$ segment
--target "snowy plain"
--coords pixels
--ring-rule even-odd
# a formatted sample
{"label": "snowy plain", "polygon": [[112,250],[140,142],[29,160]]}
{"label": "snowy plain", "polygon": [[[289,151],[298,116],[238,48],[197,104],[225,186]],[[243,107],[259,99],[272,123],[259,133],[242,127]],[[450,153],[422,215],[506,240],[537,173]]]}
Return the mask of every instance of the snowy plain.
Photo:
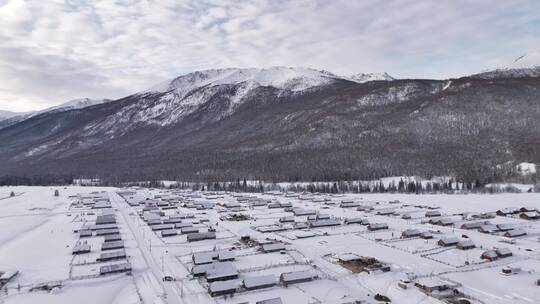
{"label": "snowy plain", "polygon": [[[373,296],[378,293],[385,295],[395,303],[446,303],[413,286],[403,289],[397,285],[403,279],[421,280],[435,278],[459,285],[458,289],[474,303],[539,303],[540,287],[535,285],[540,276],[540,221],[520,218],[518,214],[480,220],[498,224],[510,224],[527,232],[525,236],[508,239],[500,232],[490,234],[460,228],[470,215],[495,211],[506,208],[540,207],[540,195],[536,193],[428,195],[390,194],[298,195],[214,193],[156,189],[125,189],[90,187],[2,187],[0,191],[0,272],[15,270],[20,272],[0,290],[0,303],[12,304],[55,303],[101,303],[106,304],[157,303],[250,303],[280,297],[283,303],[377,303]],[[211,296],[208,292],[208,282],[191,274],[193,253],[227,249],[235,253],[234,264],[240,275],[235,280],[241,285],[243,277],[273,274],[278,278],[283,272],[308,271],[318,277],[313,281],[285,286],[281,284],[257,290],[239,290],[232,296]],[[73,246],[82,240],[76,232],[83,226],[92,224],[103,211],[86,208],[79,203],[90,199],[105,198],[110,201],[132,270],[129,274],[98,275],[100,267],[114,262],[97,262],[103,237],[93,236],[86,241],[92,246],[91,253],[72,256]],[[201,232],[215,229],[217,238],[189,243],[185,234],[165,238],[143,220],[144,209],[158,201],[167,208],[159,208],[162,220],[190,214],[194,217],[186,221]],[[314,211],[340,221],[338,226],[297,229],[279,222],[280,218],[294,216],[296,222],[308,222],[308,216],[296,216],[288,209],[252,205],[253,201],[289,203],[297,209]],[[338,262],[339,257],[350,253],[374,258],[390,266],[390,272],[353,272]],[[255,240],[273,240],[286,245],[286,251],[266,253],[240,242],[242,235]],[[469,250],[442,247],[436,243],[441,237],[456,237],[463,241],[466,235],[477,247]],[[513,256],[491,262],[479,258],[483,252],[495,248],[509,248]],[[452,218],[455,222],[450,226],[429,225],[425,213],[429,210],[440,210],[443,218]],[[365,218],[371,223],[387,223],[388,229],[370,232],[366,225],[354,224],[346,225],[342,221],[353,218]],[[401,234],[406,228],[433,232],[434,239],[401,238]],[[339,207],[341,201],[352,201],[374,208],[368,211]],[[503,275],[501,269],[506,266],[519,267],[522,271],[513,275]],[[227,215],[242,214],[248,219],[238,221],[226,220]],[[203,203],[215,204],[214,208],[197,210],[194,206]],[[131,192],[132,207],[119,193]],[[58,286],[49,291],[35,289],[43,285]],[[395,210],[392,215],[380,215],[378,210]],[[260,229],[268,226],[280,227],[279,232]],[[174,281],[162,281],[165,276],[174,277]],[[403,214],[411,215],[408,219],[401,218]],[[53,196],[56,189],[61,195]]]}

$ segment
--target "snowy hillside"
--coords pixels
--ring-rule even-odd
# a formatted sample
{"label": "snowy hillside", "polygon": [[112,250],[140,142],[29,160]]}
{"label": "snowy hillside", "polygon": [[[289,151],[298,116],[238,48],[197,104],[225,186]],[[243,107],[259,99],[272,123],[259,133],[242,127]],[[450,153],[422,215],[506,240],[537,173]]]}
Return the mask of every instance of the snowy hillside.
{"label": "snowy hillside", "polygon": [[[300,67],[272,67],[263,69],[253,68],[234,68],[206,70],[189,73],[157,85],[139,94],[141,96],[159,93],[163,94],[159,101],[146,106],[141,110],[136,110],[137,105],[124,110],[134,113],[119,115],[125,117],[129,116],[132,123],[136,122],[164,126],[179,122],[184,117],[194,112],[214,97],[219,95],[222,100],[220,104],[221,112],[216,115],[216,120],[230,115],[252,95],[256,90],[267,87],[279,90],[285,94],[303,92],[310,89],[323,86],[339,80],[353,81],[359,83],[375,80],[392,80],[393,78],[386,73],[370,74],[358,74],[352,77],[342,77],[326,71]],[[106,124],[107,128],[115,126],[117,121],[110,121]],[[119,118],[117,114],[115,120]]]}
{"label": "snowy hillside", "polygon": [[20,112],[0,111],[0,129],[7,127],[38,115],[47,113],[60,112],[77,109],[81,109],[92,106],[97,105],[111,101],[112,100],[106,99],[96,99],[82,98],[80,99],[75,99],[54,107],[47,108],[43,110],[27,112]]}
{"label": "snowy hillside", "polygon": [[[128,129],[141,124],[165,126],[180,122],[183,118],[204,106],[208,106],[211,101],[218,99],[215,106],[220,109],[214,113],[212,120],[219,120],[230,115],[247,100],[254,95],[256,91],[267,88],[277,90],[284,94],[290,94],[299,93],[315,87],[321,87],[343,78],[328,72],[307,68],[272,67],[265,69],[249,68],[243,69],[235,68],[206,70],[189,73],[157,85],[145,91],[133,95],[144,100],[123,109],[116,115],[109,117],[98,125],[90,126],[97,131],[120,129]],[[145,102],[144,98],[160,94],[159,99]]]}
{"label": "snowy hillside", "polygon": [[[201,172],[236,177],[255,173],[287,180],[292,176],[308,179],[318,178],[328,169],[332,177],[345,173],[362,177],[365,172],[371,172],[367,177],[407,174],[417,175],[477,177],[477,168],[491,168],[493,164],[540,163],[537,146],[540,126],[537,103],[540,95],[540,78],[454,79],[450,81],[416,79],[360,82],[382,77],[358,77],[356,81],[326,72],[303,68],[276,68],[265,69],[227,69],[193,72],[164,83],[149,90],[83,110],[71,111],[50,111],[0,129],[0,171],[18,173],[25,172],[75,172],[83,174],[124,174],[136,177],[160,174],[166,178],[182,173],[187,179]],[[84,106],[94,102],[70,102],[65,108]]]}
{"label": "snowy hillside", "polygon": [[364,83],[370,81],[379,81],[377,80],[390,81],[396,79],[386,73],[360,73],[358,74],[352,75],[349,79],[359,83]]}
{"label": "snowy hillside", "polygon": [[110,99],[98,99],[82,98],[80,99],[74,99],[60,105],[52,107],[39,111],[35,112],[35,115],[47,112],[54,111],[65,111],[84,108],[100,104],[111,101]]}
{"label": "snowy hillside", "polygon": [[269,86],[281,89],[285,89],[294,91],[298,91],[327,83],[333,79],[340,77],[328,72],[307,68],[272,67],[265,69],[249,68],[241,69],[237,68],[217,69],[198,71],[184,75],[158,85],[148,90],[147,92],[159,92],[163,93],[173,91],[182,98],[186,93],[198,88],[206,86],[226,85],[234,85],[246,82],[261,86]]}
{"label": "snowy hillside", "polygon": [[525,53],[512,60],[509,64],[504,67],[488,71],[473,75],[473,77],[486,79],[503,78],[511,78],[534,77],[540,77],[540,50],[537,51]]}
{"label": "snowy hillside", "polygon": [[0,121],[7,119],[8,119],[21,115],[25,114],[23,113],[18,112],[4,111],[0,110]]}

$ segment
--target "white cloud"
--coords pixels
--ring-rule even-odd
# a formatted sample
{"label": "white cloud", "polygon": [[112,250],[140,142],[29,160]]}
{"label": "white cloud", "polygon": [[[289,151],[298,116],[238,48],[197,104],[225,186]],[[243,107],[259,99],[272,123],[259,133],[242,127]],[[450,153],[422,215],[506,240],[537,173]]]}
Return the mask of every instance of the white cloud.
{"label": "white cloud", "polygon": [[358,1],[341,0],[331,1],[297,0],[203,1],[151,0],[101,1],[48,1],[45,6],[42,1],[3,0],[0,6],[0,109],[27,110],[47,107],[78,97],[116,98],[147,88],[165,79],[198,69],[235,66],[244,67],[259,67],[276,65],[307,66],[329,70],[341,74],[385,71],[397,77],[443,78],[460,76],[486,69],[510,65],[513,59],[526,52],[536,52],[540,47],[540,1],[482,1],[378,1],[374,0]]}

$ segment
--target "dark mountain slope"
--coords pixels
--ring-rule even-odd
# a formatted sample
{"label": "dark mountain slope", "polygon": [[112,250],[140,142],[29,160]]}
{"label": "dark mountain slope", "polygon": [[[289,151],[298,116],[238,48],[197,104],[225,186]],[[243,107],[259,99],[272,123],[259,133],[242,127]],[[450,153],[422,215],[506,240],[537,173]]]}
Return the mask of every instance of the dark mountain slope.
{"label": "dark mountain slope", "polygon": [[[293,178],[308,180],[350,177],[363,178],[399,174],[436,175],[451,174],[470,179],[489,176],[496,167],[524,161],[540,163],[540,78],[530,77],[481,79],[477,77],[449,81],[415,80],[378,81],[361,83],[338,79],[304,90],[296,91],[270,86],[251,86],[245,82],[198,87],[186,94],[171,96],[170,92],[147,92],[133,95],[117,101],[78,110],[42,115],[0,130],[0,170],[6,174],[41,174],[48,173],[105,176],[129,179],[166,178],[257,177],[283,180]],[[188,103],[196,97],[197,103]]]}

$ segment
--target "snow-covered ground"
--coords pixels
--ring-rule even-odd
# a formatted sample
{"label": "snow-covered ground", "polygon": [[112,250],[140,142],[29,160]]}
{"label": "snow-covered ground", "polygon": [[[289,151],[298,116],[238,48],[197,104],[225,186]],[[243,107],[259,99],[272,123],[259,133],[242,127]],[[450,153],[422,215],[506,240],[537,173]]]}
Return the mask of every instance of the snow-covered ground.
{"label": "snow-covered ground", "polygon": [[[174,190],[77,187],[1,187],[0,192],[0,274],[14,269],[19,272],[0,291],[0,303],[12,304],[55,303],[106,303],[119,304],[144,303],[251,303],[279,297],[283,303],[352,303],[358,301],[377,303],[373,296],[378,293],[388,297],[395,303],[445,303],[413,285],[428,280],[443,282],[475,303],[539,303],[540,287],[535,285],[540,276],[540,221],[522,218],[523,212],[493,218],[469,219],[473,216],[506,208],[540,208],[540,195],[533,193],[484,195],[422,195],[392,194],[300,195],[209,193]],[[196,277],[192,276],[193,252],[232,251],[235,257],[231,262],[239,273],[231,281],[239,287],[232,296],[210,296],[206,276]],[[96,261],[102,253],[103,236],[79,237],[79,229],[94,226],[97,216],[114,214],[120,238],[124,243],[126,256],[114,261]],[[215,231],[217,238],[188,243],[188,238],[178,227],[176,236],[164,237],[147,221],[151,217],[160,222],[170,220],[183,215],[181,222],[202,232]],[[333,226],[294,229],[293,223],[279,220],[291,216],[296,223],[309,222],[308,215],[295,215],[290,208],[268,208],[269,203],[290,203],[295,208],[314,211],[318,215],[326,215],[337,224]],[[513,238],[503,237],[504,231],[483,233],[474,229],[461,229],[461,224],[487,220],[494,225],[507,224],[525,231],[526,235]],[[353,255],[371,257],[390,267],[390,271],[361,272],[340,262],[340,258]],[[247,290],[241,285],[244,278],[262,275],[275,275],[277,285],[255,290]],[[293,271],[307,271],[317,278],[312,281],[286,285],[277,281],[281,274]],[[460,241],[471,240],[476,247],[468,250],[439,246],[438,240],[446,237],[455,237]],[[479,257],[484,251],[497,248],[508,248],[513,255],[490,262]],[[130,262],[131,271],[100,276],[100,266]],[[444,219],[451,219],[452,224],[448,226],[431,225],[425,213],[431,210],[440,210]],[[386,223],[389,229],[370,231],[366,225],[344,223],[344,219],[361,218],[373,223]],[[402,238],[401,233],[408,228],[433,234],[433,239]],[[260,250],[266,241],[285,245],[285,250],[267,253]],[[353,201],[372,210],[364,211],[340,207],[341,201]],[[92,252],[73,255],[74,245],[89,244]],[[521,272],[510,275],[502,275],[504,266],[519,267]],[[234,221],[229,219],[233,214],[245,216],[244,220]],[[411,279],[405,289],[397,285],[403,279]],[[46,285],[52,287],[51,291],[39,290]],[[174,281],[164,281],[163,277],[172,277]],[[95,209],[104,202],[105,208]],[[250,241],[240,240],[249,235]]]}

